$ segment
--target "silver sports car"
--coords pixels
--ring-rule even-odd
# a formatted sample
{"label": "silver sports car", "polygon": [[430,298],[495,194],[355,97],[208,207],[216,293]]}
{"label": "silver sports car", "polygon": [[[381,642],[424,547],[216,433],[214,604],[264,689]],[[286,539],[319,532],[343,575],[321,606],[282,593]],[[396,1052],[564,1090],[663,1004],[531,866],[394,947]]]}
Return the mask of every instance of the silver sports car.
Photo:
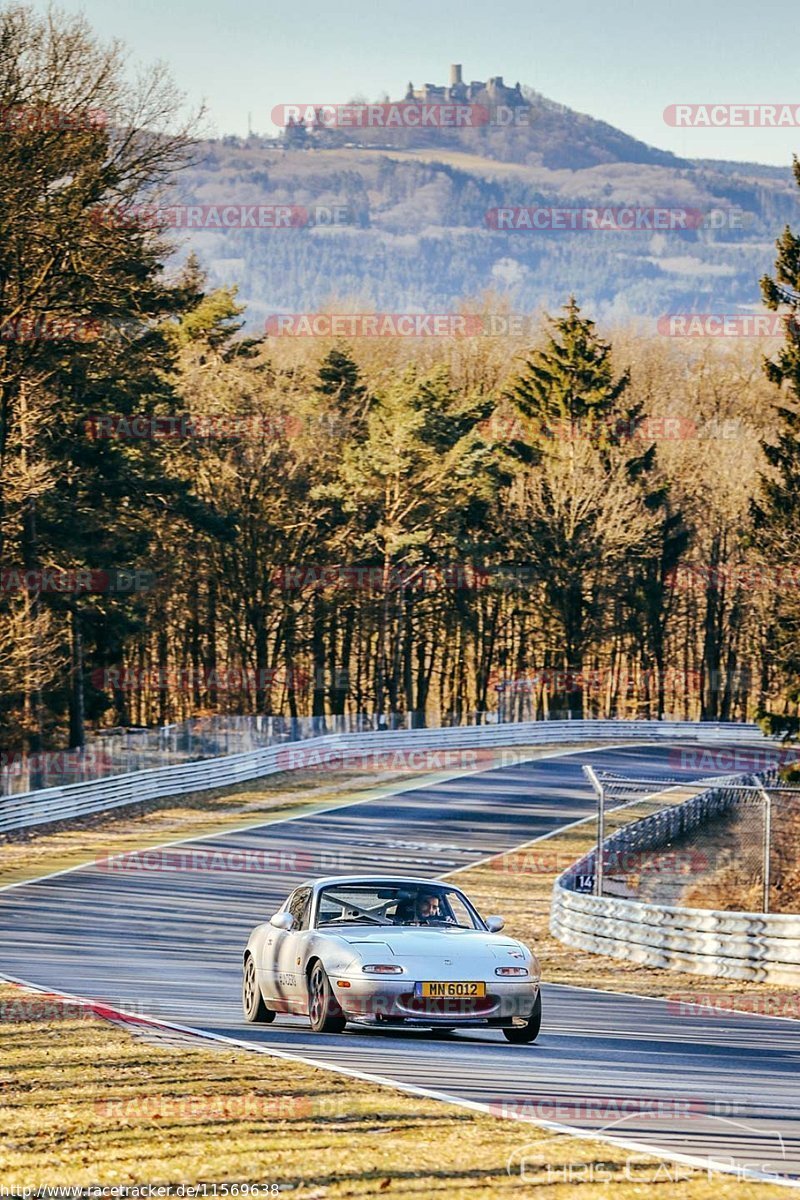
{"label": "silver sports car", "polygon": [[414,1025],[448,1029],[479,1026],[500,1028],[511,1043],[534,1041],[542,1023],[539,961],[524,944],[501,934],[502,917],[482,918],[462,891],[451,885],[414,878],[357,876],[326,878],[299,886],[269,920],[253,929],[243,957],[243,1009],[248,1022],[271,1022],[277,1013],[307,1014],[315,1032],[341,1032],[348,1021],[385,1025]]}

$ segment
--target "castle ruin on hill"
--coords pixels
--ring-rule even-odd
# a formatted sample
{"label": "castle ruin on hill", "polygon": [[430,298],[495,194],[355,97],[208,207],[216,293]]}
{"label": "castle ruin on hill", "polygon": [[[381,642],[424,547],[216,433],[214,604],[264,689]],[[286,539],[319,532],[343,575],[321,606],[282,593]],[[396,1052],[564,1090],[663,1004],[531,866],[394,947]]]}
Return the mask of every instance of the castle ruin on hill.
{"label": "castle ruin on hill", "polygon": [[448,86],[426,84],[416,89],[410,81],[404,98],[405,102],[437,103],[474,103],[483,104],[490,107],[503,106],[510,108],[529,107],[529,103],[522,94],[520,82],[516,83],[513,88],[504,84],[502,76],[491,77],[486,81],[471,81],[468,85],[462,81],[462,64],[453,64],[450,68],[450,81]]}

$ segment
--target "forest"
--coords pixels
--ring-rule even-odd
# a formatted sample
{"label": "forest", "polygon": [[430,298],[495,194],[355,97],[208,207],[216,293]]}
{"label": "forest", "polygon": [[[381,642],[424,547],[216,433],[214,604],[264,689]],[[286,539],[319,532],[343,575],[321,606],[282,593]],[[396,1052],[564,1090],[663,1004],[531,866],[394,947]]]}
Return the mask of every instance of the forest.
{"label": "forest", "polygon": [[[800,679],[798,386],[800,382],[800,238],[777,226],[776,271],[761,282],[765,306],[786,316],[783,338],[681,339],[645,336],[635,326],[595,324],[577,293],[522,328],[508,321],[508,298],[488,289],[458,305],[467,332],[451,336],[333,337],[253,336],[234,287],[210,287],[198,256],[177,257],[167,229],[98,217],[165,194],[191,161],[197,139],[191,116],[175,131],[176,95],[160,67],[131,85],[114,48],[100,45],[81,17],[59,25],[16,7],[0,15],[0,111],[29,114],[0,126],[0,716],[4,749],[28,751],[82,745],[97,728],[158,724],[206,714],[403,714],[413,723],[562,715],[754,720],[796,729]],[[325,311],[348,311],[345,297],[325,300]]]}

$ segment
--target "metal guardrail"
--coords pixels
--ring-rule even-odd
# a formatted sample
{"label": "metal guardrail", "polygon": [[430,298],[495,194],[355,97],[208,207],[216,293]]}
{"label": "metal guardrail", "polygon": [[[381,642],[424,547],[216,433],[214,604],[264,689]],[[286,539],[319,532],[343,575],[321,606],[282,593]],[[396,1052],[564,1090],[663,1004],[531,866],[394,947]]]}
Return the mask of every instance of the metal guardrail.
{"label": "metal guardrail", "polygon": [[[563,943],[587,952],[603,954],[642,965],[722,978],[787,985],[800,984],[800,916],[689,908],[586,894],[574,891],[576,878],[594,875],[595,850],[564,871],[554,883],[550,924],[551,932]],[[604,841],[604,856],[661,848],[714,816],[728,812],[735,800],[735,793],[723,785],[705,790],[680,803],[626,826]]]}
{"label": "metal guardrail", "polygon": [[[679,739],[771,745],[757,726],[740,723],[710,723],[604,720],[545,721],[492,725],[461,726],[388,732],[380,731],[328,735],[299,742],[270,746],[245,753],[134,772],[20,794],[0,797],[0,834],[162,798],[243,783],[278,772],[315,767],[323,769],[362,764],[365,755],[373,761],[376,772],[383,766],[378,756],[403,754],[405,769],[440,770],[454,765],[435,758],[446,751],[563,743],[576,744],[608,740],[645,739],[651,741]],[[389,758],[384,769],[398,765]]]}

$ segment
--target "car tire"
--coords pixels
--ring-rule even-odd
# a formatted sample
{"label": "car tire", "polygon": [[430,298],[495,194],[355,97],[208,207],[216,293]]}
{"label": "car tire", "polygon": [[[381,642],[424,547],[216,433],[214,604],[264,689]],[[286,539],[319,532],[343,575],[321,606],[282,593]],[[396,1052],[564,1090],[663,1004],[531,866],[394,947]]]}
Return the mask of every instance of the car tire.
{"label": "car tire", "polygon": [[255,964],[252,956],[248,954],[244,960],[242,991],[242,1005],[245,1018],[248,1023],[267,1024],[275,1020],[275,1012],[267,1008],[258,985]]}
{"label": "car tire", "polygon": [[345,1028],[346,1019],[335,997],[328,977],[321,962],[317,960],[312,966],[309,977],[309,1001],[308,1008],[311,1027],[314,1032],[323,1033],[339,1033]]}
{"label": "car tire", "polygon": [[507,1041],[514,1044],[523,1044],[535,1041],[540,1031],[542,1013],[541,992],[538,991],[533,1011],[524,1025],[504,1028],[503,1032]]}

